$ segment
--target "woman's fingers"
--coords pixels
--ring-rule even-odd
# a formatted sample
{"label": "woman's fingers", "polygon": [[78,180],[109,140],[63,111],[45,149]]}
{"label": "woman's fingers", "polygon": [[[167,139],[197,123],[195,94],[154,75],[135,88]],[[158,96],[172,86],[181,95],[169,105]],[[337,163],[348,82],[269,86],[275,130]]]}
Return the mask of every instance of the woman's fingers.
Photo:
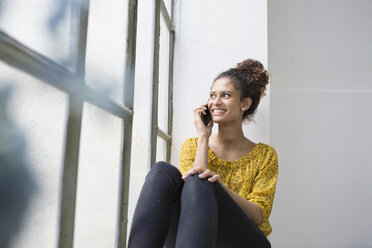
{"label": "woman's fingers", "polygon": [[191,169],[182,176],[182,179],[185,180],[186,180],[186,178],[190,175],[192,175],[198,172],[197,171],[195,168],[193,168]]}
{"label": "woman's fingers", "polygon": [[[212,183],[217,181],[218,182],[222,182],[220,176],[211,171],[212,170],[207,169],[199,174],[199,178],[202,179],[208,178],[208,181]],[[182,176],[182,179],[185,181],[187,178],[189,176],[197,173],[200,172],[198,169],[192,168]]]}
{"label": "woman's fingers", "polygon": [[218,175],[213,175],[212,177],[208,178],[208,181],[212,183],[218,181],[220,181],[220,176]]}
{"label": "woman's fingers", "polygon": [[202,179],[211,177],[215,174],[210,170],[208,169],[206,170],[202,173],[199,175],[199,179],[200,178]]}
{"label": "woman's fingers", "polygon": [[190,175],[192,175],[192,171],[191,173],[192,170],[193,169],[190,170],[183,175],[182,178],[183,180],[187,180],[185,179]]}
{"label": "woman's fingers", "polygon": [[220,182],[221,182],[221,180],[220,176],[216,174],[212,171],[208,169],[208,170],[205,171],[199,175],[199,178],[202,179],[208,178],[208,181],[212,183],[217,181]]}
{"label": "woman's fingers", "polygon": [[213,121],[212,118],[208,124],[208,127],[212,128],[214,124],[213,125]]}
{"label": "woman's fingers", "polygon": [[[199,168],[193,168],[191,169],[185,173],[182,177],[183,180],[186,180],[187,177],[194,174],[199,173],[203,174],[205,171]],[[211,171],[207,169],[206,171]]]}
{"label": "woman's fingers", "polygon": [[207,114],[206,109],[207,111],[207,103],[204,104],[198,107],[193,110],[194,120],[194,124],[199,137],[201,136],[205,136],[210,137],[212,133],[213,123],[213,122],[212,118],[208,124],[209,125],[205,125],[201,117],[201,115],[205,115]]}
{"label": "woman's fingers", "polygon": [[208,108],[204,107],[199,107],[194,109],[194,113],[200,115],[200,113],[206,114],[206,109]]}
{"label": "woman's fingers", "polygon": [[199,107],[198,107],[194,109],[194,113],[198,113],[200,114],[201,112],[205,114],[206,114],[207,107],[208,103],[204,103],[204,104]]}

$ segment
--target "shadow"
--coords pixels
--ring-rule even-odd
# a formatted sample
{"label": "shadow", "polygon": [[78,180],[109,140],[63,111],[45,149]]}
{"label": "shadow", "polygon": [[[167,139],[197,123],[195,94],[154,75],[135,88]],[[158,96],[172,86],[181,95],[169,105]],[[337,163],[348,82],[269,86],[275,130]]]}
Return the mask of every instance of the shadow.
{"label": "shadow", "polygon": [[30,203],[31,198],[36,192],[37,185],[33,177],[28,164],[25,160],[25,142],[23,137],[8,117],[6,107],[11,90],[9,86],[4,88],[0,89],[0,221],[0,247],[5,248],[10,246],[12,240],[21,230],[23,216]]}

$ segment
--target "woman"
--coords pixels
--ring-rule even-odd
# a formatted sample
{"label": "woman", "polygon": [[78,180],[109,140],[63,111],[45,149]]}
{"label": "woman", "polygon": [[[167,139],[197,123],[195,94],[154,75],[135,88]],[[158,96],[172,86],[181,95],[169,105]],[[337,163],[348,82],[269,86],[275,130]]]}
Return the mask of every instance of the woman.
{"label": "woman", "polygon": [[[175,167],[164,162],[160,162],[154,165],[147,176],[136,207],[129,239],[129,247],[195,247],[199,248],[210,247],[272,247],[266,237],[271,233],[271,228],[268,218],[271,211],[275,190],[278,171],[278,164],[276,152],[271,146],[261,143],[255,144],[244,136],[241,123],[246,119],[251,120],[255,113],[261,97],[265,95],[265,90],[270,76],[259,61],[249,59],[237,64],[237,68],[232,68],[218,75],[212,84],[208,103],[194,109],[194,123],[198,134],[198,138],[188,138],[181,147],[179,170]],[[207,115],[207,106],[213,119],[206,125],[202,121],[200,115]],[[218,124],[218,132],[212,136],[212,128],[214,123]]]}

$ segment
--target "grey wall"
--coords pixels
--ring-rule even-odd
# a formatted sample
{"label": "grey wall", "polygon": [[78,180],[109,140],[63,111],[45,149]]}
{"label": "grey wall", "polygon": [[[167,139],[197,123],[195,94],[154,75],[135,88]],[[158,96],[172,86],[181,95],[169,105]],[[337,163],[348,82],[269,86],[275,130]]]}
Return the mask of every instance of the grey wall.
{"label": "grey wall", "polygon": [[279,178],[272,216],[273,232],[270,238],[274,248],[304,247],[372,247],[372,180],[371,142],[372,138],[372,86],[371,82],[372,70],[372,1],[320,0],[311,1],[285,0],[283,1],[268,1],[268,60],[269,70],[272,74],[272,83],[270,105],[270,142],[277,150],[279,158]]}

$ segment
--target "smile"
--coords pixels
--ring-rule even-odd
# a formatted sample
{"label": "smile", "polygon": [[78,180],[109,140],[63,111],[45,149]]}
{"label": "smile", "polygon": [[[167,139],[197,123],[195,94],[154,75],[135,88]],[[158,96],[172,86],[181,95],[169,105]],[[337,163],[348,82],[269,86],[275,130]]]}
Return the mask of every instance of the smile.
{"label": "smile", "polygon": [[214,108],[213,113],[222,113],[226,112],[226,110],[220,109],[215,109]]}

